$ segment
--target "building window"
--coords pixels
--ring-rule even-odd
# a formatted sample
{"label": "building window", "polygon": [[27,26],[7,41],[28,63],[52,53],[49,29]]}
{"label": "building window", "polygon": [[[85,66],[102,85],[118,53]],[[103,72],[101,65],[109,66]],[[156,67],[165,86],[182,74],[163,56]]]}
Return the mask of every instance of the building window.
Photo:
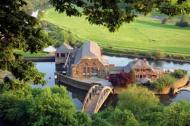
{"label": "building window", "polygon": [[56,53],[56,56],[59,57],[59,53]]}
{"label": "building window", "polygon": [[65,53],[61,53],[61,57],[65,57]]}
{"label": "building window", "polygon": [[83,73],[86,74],[86,67],[83,67]]}

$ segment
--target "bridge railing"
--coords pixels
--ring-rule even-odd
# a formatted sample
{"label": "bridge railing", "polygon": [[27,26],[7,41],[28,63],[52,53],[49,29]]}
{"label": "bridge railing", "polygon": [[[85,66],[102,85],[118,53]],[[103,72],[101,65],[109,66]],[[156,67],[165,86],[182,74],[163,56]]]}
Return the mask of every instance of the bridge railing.
{"label": "bridge railing", "polygon": [[[82,110],[81,111],[83,112],[88,101],[89,100],[91,100],[88,98],[92,98],[90,96],[93,91],[94,93],[94,89],[98,88],[100,85],[93,85],[89,90],[84,100]],[[96,94],[96,91],[95,92]]]}
{"label": "bridge railing", "polygon": [[102,105],[105,101],[106,99],[109,95],[109,94],[113,92],[111,87],[105,86],[101,91],[99,98],[98,98],[96,106],[94,110],[94,113],[98,112]]}

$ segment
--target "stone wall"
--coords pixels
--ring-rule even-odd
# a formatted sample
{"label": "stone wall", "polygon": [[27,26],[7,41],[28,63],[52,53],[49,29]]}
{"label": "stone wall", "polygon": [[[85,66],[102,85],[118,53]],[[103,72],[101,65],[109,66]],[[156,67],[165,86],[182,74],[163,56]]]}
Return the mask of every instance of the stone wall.
{"label": "stone wall", "polygon": [[105,78],[109,73],[110,70],[113,65],[105,65],[96,58],[92,59],[81,59],[79,63],[77,64],[73,64],[72,67],[72,77],[75,78],[81,79],[86,78],[88,78],[94,76],[101,78]]}
{"label": "stone wall", "polygon": [[186,75],[184,77],[178,80],[173,84],[171,84],[171,85],[166,87],[161,91],[155,91],[155,94],[168,94],[171,93],[169,92],[174,93],[170,91],[174,91],[174,90],[182,87],[186,85],[189,79],[189,77],[190,76]]}
{"label": "stone wall", "polygon": [[101,85],[98,83],[91,83],[83,82],[67,76],[63,75],[59,73],[56,73],[57,77],[56,82],[56,84],[61,84],[59,85],[63,84],[71,86],[77,88],[84,90],[89,90],[91,86],[96,85]]}

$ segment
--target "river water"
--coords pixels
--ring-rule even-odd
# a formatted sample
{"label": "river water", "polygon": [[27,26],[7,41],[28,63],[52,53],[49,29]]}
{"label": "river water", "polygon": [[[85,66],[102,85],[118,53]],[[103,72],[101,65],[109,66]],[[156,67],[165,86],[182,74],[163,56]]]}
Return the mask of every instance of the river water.
{"label": "river water", "polygon": [[[45,87],[48,86],[51,87],[55,85],[54,72],[55,74],[55,62],[35,62],[36,68],[41,72],[45,74],[45,78],[47,82],[47,85],[45,85]],[[190,75],[190,64],[184,63],[178,63],[162,61],[149,61],[150,65],[162,69],[175,69],[179,68],[182,69],[187,70],[189,75]],[[68,92],[69,90],[69,95],[72,99],[78,110],[80,110],[81,109],[83,100],[86,94],[86,92],[79,89],[77,89],[70,87],[67,86]],[[184,99],[184,100],[188,100],[190,103],[190,92],[186,91],[183,91],[172,98],[167,95],[160,96],[161,102],[168,104],[169,103],[178,101]],[[108,61],[110,64],[114,64],[116,66],[124,66],[126,65],[131,61],[135,59],[123,57],[107,56],[104,56]],[[111,99],[113,98],[113,97],[109,99],[106,102],[107,105],[113,104]],[[34,87],[43,87],[40,85],[36,86]]]}

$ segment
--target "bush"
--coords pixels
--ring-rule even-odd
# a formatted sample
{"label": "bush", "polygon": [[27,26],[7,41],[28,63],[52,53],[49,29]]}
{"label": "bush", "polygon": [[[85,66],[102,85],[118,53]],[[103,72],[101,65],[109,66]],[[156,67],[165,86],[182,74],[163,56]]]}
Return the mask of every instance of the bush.
{"label": "bush", "polygon": [[163,88],[168,86],[172,84],[176,81],[176,78],[173,76],[169,74],[167,75],[166,75],[160,78],[154,82],[152,84],[154,90],[159,90],[159,91],[163,90]]}
{"label": "bush", "polygon": [[175,70],[174,73],[171,74],[176,78],[180,78],[184,77],[187,73],[187,71],[185,70],[177,69],[179,70]]}
{"label": "bush", "polygon": [[15,91],[9,90],[11,91],[6,91],[0,94],[0,110],[2,119],[15,124],[19,124],[19,126],[73,126],[89,126],[87,125],[91,123],[91,120],[86,114],[78,112],[76,114],[76,109],[71,99],[68,95],[68,93],[65,87],[61,87],[55,86],[51,88],[48,87],[40,89],[41,88],[33,88],[29,87]]}
{"label": "bush", "polygon": [[168,20],[167,16],[166,18],[162,19],[161,23],[164,24],[166,24]]}
{"label": "bush", "polygon": [[158,97],[155,96],[153,92],[144,87],[134,85],[130,85],[127,91],[119,95],[119,99],[118,106],[121,110],[129,110],[134,114],[137,119],[142,119],[147,113],[151,112],[159,107],[160,103]]}
{"label": "bush", "polygon": [[132,112],[128,110],[124,110],[116,108],[115,109],[111,108],[110,108],[106,110],[105,110],[94,115],[93,116],[92,126],[140,126],[138,121],[136,119]]}
{"label": "bush", "polygon": [[163,51],[159,50],[155,50],[157,51],[152,52],[152,57],[153,55],[156,59],[160,59],[165,57],[165,53],[164,55]]}
{"label": "bush", "polygon": [[179,22],[176,22],[176,26],[183,27],[188,27],[189,25],[189,23],[187,19],[183,16],[182,16]]}

